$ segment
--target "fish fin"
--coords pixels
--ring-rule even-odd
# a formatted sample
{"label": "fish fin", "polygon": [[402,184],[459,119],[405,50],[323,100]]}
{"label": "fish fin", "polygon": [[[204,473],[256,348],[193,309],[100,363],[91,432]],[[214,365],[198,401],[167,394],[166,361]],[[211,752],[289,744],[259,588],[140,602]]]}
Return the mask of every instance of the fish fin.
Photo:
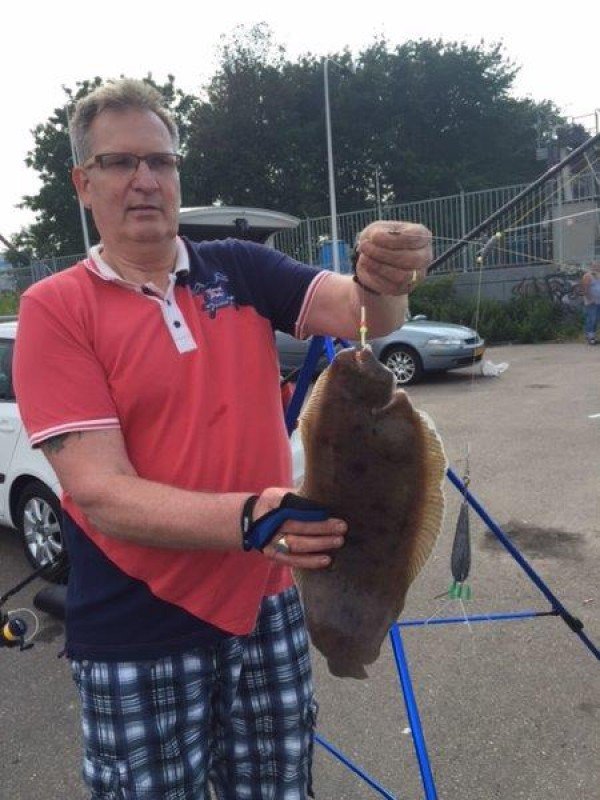
{"label": "fish fin", "polygon": [[312,420],[320,413],[320,409],[322,404],[321,397],[324,393],[328,381],[329,371],[325,369],[317,379],[314,385],[311,393],[310,402],[306,404],[299,417],[298,426],[301,437],[305,445],[304,437]]}
{"label": "fish fin", "polygon": [[424,458],[425,462],[424,481],[423,511],[419,523],[419,529],[415,538],[415,546],[407,570],[408,579],[411,583],[421,570],[431,553],[442,528],[445,506],[443,487],[448,464],[442,441],[431,418],[425,412],[415,410],[419,423],[424,444]]}

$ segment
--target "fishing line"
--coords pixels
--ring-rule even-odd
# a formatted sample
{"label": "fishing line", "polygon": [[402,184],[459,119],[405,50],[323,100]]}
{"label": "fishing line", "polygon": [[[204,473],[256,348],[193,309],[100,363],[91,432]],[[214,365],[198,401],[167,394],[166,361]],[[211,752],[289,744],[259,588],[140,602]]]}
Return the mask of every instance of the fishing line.
{"label": "fishing line", "polygon": [[597,174],[594,165],[590,160],[588,154],[584,152],[584,157],[587,163],[594,180],[598,188],[600,188],[600,179]]}
{"label": "fishing line", "polygon": [[[578,170],[570,174],[569,178],[556,185],[552,192],[544,195],[534,206],[527,208],[523,214],[517,210],[507,212],[514,215],[513,221],[498,229],[495,234],[498,240],[508,234],[537,227],[543,228],[549,226],[552,222],[566,221],[582,216],[597,213],[600,209],[593,209],[580,212],[575,212],[550,219],[542,220],[526,225],[518,224],[524,219],[533,214],[555,198],[561,190],[570,186],[580,179],[589,170],[593,175],[595,180],[600,184],[600,180],[594,171],[595,165],[600,164],[600,155],[596,156],[592,163],[586,153],[587,166],[583,166]],[[512,250],[507,247],[497,248],[498,251],[506,254],[517,255],[521,258],[527,258],[539,262],[564,266],[561,262],[551,259],[547,259],[526,255]],[[464,241],[461,237],[433,236],[433,241],[437,243],[445,243],[454,244]],[[469,247],[477,246],[476,242],[465,242],[465,246]],[[488,241],[488,247],[491,246],[491,237]],[[498,246],[498,241],[494,242]]]}
{"label": "fishing line", "polygon": [[[467,618],[464,602],[470,600],[472,596],[471,588],[466,581],[469,576],[471,565],[470,523],[469,506],[466,495],[470,482],[470,442],[467,438],[465,449],[465,467],[463,479],[463,496],[457,520],[451,555],[452,582],[447,592],[448,601],[458,600],[466,622]],[[568,183],[561,179],[563,170],[559,171],[553,193],[541,195],[539,201],[525,210],[516,208],[509,210],[509,218],[505,226],[498,225],[498,229],[490,232],[489,237],[477,255],[478,274],[475,313],[472,326],[477,332],[479,327],[482,297],[483,271],[486,257],[504,238],[507,233],[518,230],[522,221],[534,214],[541,208],[542,204],[546,205],[553,200],[556,195],[580,177],[583,168],[571,174]],[[467,416],[472,418],[474,409],[475,369],[471,375],[468,402],[470,409]],[[498,248],[505,253],[511,253],[510,248]],[[551,260],[543,259],[548,263],[555,263]],[[537,225],[549,224],[540,221]]]}
{"label": "fishing line", "polygon": [[548,227],[551,223],[571,220],[580,217],[592,214],[596,214],[600,213],[600,208],[595,208],[584,211],[568,214],[564,216],[558,217],[513,228],[505,228],[504,233],[518,232],[538,227]]}
{"label": "fishing line", "polygon": [[[583,166],[577,171],[571,173],[567,181],[562,180],[559,183],[558,176],[555,182],[555,187],[551,193],[547,195],[541,195],[538,203],[530,209],[526,210],[524,214],[517,220],[515,224],[526,218],[558,196],[561,190],[571,186],[584,172],[588,170],[588,166]],[[598,163],[600,156],[597,156],[591,166],[593,172],[593,164]],[[563,176],[565,167],[556,174],[559,176]]]}
{"label": "fishing line", "polygon": [[[469,601],[472,597],[472,588],[467,582],[471,568],[471,554],[470,509],[466,496],[466,492],[470,484],[470,441],[467,437],[465,444],[465,464],[462,479],[464,490],[455,528],[450,560],[450,566],[452,581],[445,594],[448,598],[446,604],[458,600],[462,614],[471,634],[475,631],[469,624],[467,612],[463,601]],[[485,255],[490,251],[494,244],[501,235],[497,233],[491,236],[480,251],[476,259],[478,266],[478,277],[475,314],[471,322],[471,326],[478,335],[480,313],[482,293],[482,280]],[[473,419],[474,410],[475,376],[477,372],[473,363],[467,399],[468,411],[467,418]]]}
{"label": "fishing line", "polygon": [[[525,225],[519,225],[520,222],[533,214],[543,206],[554,199],[560,191],[560,187],[556,187],[552,193],[545,196],[534,206],[528,209],[517,218],[518,211],[516,212],[514,222],[498,230],[492,235],[476,259],[477,263],[495,244],[495,251],[507,255],[511,255],[537,263],[543,263],[561,268],[570,266],[568,263],[524,253],[520,250],[513,250],[508,246],[499,244],[501,240],[511,233],[516,233],[537,228],[546,228],[557,222],[565,222],[581,217],[599,213],[600,209],[596,208],[579,212],[575,212],[539,221]],[[584,167],[569,177],[568,181],[563,181],[561,185],[565,188],[577,180],[587,171],[588,167]],[[453,237],[434,236],[433,241],[439,243],[443,242],[453,244],[463,240]],[[594,164],[600,162],[600,156],[593,163],[588,160],[590,170],[593,170]],[[468,242],[467,245],[474,246],[477,242]]]}
{"label": "fishing line", "polygon": [[[559,269],[572,267],[572,264],[555,259],[545,258],[541,256],[522,252],[521,250],[514,250],[507,246],[502,246],[496,245],[496,252],[509,256],[514,256],[520,259],[537,264],[555,265]],[[496,238],[496,243],[505,237],[505,234],[538,227],[542,228],[547,227],[553,223],[568,220],[580,216],[600,213],[600,208],[583,212],[579,212],[545,221],[538,222],[513,228],[507,228],[502,232],[499,231],[495,234]]]}

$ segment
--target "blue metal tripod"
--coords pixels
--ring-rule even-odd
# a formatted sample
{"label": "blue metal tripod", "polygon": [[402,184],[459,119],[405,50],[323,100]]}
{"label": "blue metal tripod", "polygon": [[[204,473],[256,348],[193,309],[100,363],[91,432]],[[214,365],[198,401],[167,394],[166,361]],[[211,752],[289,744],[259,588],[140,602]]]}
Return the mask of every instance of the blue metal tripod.
{"label": "blue metal tripod", "polygon": [[[550,611],[523,611],[511,613],[478,615],[455,618],[451,617],[432,620],[408,620],[396,623],[390,628],[389,635],[393,651],[425,794],[425,800],[438,800],[437,793],[406,656],[400,631],[401,627],[410,627],[430,625],[520,620],[527,618],[550,616],[560,617],[599,661],[600,651],[583,632],[583,623],[567,610],[549,588],[453,470],[449,468],[446,473],[449,479],[491,531],[547,599],[551,607]],[[297,419],[319,360],[325,352],[330,362],[334,356],[334,344],[331,338],[318,336],[312,339],[306,358],[296,380],[296,388],[286,411],[286,426],[290,436],[296,425]],[[316,735],[316,740],[320,745],[362,779],[381,796],[393,800],[398,800],[393,795],[320,735]]]}

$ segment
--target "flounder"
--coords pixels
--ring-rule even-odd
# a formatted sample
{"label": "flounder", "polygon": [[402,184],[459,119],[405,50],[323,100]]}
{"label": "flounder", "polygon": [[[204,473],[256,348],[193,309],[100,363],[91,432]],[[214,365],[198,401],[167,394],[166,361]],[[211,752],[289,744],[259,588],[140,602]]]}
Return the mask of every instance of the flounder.
{"label": "flounder", "polygon": [[444,507],[443,483],[447,465],[442,443],[430,418],[413,408],[405,392],[396,389],[394,375],[375,358],[368,347],[359,350],[351,348],[340,351],[319,378],[299,422],[305,455],[305,476],[298,494],[327,507],[332,515],[345,520],[349,526],[344,546],[335,553],[332,568],[323,571],[297,570],[295,576],[302,595],[308,629],[312,642],[328,660],[329,672],[340,677],[367,678],[364,667],[378,658],[383,640],[404,607],[407,590],[429,556],[442,527]]}

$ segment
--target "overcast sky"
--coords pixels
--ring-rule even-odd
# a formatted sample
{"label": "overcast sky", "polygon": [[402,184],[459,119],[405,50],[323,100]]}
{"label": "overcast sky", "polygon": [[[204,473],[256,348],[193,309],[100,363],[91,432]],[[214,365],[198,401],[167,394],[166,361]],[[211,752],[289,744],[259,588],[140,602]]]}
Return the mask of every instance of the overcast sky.
{"label": "overcast sky", "polygon": [[264,2],[183,3],[179,0],[154,4],[129,0],[108,0],[94,4],[57,0],[51,3],[15,0],[3,4],[0,52],[0,85],[3,110],[0,156],[0,233],[7,237],[32,220],[30,213],[14,209],[23,194],[36,192],[37,183],[34,171],[25,167],[23,161],[33,143],[31,128],[47,119],[55,107],[65,101],[61,85],[75,86],[76,81],[99,75],[105,79],[123,74],[139,78],[150,72],[160,81],[171,72],[180,88],[194,94],[214,72],[219,39],[239,24],[266,22],[291,58],[306,52],[320,55],[339,51],[347,45],[355,53],[369,45],[376,36],[383,34],[394,44],[418,38],[439,38],[449,41],[504,43],[506,55],[521,67],[515,94],[554,100],[566,116],[591,115],[585,122],[593,124],[593,111],[600,107],[600,96],[595,59],[597,47],[596,3],[586,0],[575,5],[564,3],[556,9],[549,3],[508,0],[499,3],[464,0],[437,2],[360,4],[360,10],[352,11],[348,2],[306,0],[302,3]]}

